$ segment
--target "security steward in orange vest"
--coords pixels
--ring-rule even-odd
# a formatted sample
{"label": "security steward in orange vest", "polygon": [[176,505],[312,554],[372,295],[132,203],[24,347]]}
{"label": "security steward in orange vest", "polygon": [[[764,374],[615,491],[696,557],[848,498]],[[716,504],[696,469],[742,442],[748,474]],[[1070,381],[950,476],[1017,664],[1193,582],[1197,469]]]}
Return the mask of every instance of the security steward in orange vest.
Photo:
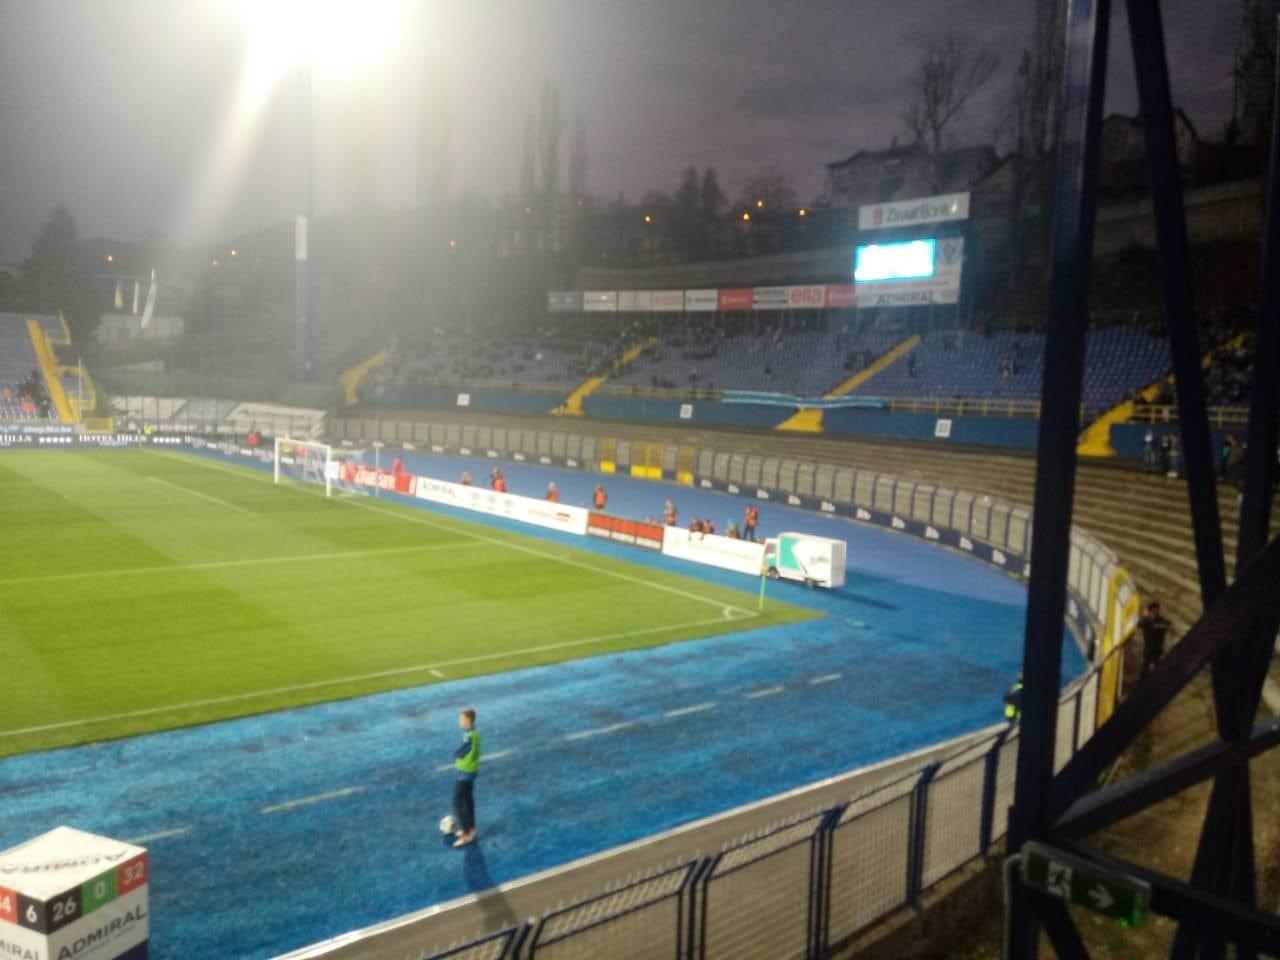
{"label": "security steward in orange vest", "polygon": [[593,505],[596,510],[601,511],[605,509],[607,502],[607,495],[602,484],[598,484],[595,489],[593,497]]}
{"label": "security steward in orange vest", "polygon": [[759,514],[758,507],[753,504],[749,504],[745,509],[745,521],[744,526],[743,539],[751,541],[756,541],[756,529],[758,522]]}

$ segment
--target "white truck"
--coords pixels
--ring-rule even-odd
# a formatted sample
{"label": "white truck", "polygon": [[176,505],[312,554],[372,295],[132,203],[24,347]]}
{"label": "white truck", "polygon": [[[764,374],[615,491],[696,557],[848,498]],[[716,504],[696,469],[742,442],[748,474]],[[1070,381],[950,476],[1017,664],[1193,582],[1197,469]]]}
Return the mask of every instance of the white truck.
{"label": "white truck", "polygon": [[844,586],[847,544],[841,540],[800,533],[781,533],[765,541],[765,567],[769,578],[802,582],[809,587],[820,586],[832,588]]}

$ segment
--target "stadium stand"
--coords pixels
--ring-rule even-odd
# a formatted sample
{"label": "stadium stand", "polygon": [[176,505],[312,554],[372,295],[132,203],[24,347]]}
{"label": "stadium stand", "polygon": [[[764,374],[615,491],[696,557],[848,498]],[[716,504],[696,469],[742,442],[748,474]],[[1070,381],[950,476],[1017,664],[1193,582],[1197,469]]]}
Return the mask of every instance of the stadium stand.
{"label": "stadium stand", "polygon": [[667,332],[660,343],[648,349],[622,375],[610,381],[615,384],[667,388],[726,389],[759,390],[805,396],[821,395],[868,365],[906,336],[897,332],[825,330],[766,322],[751,324],[748,329],[724,324],[697,323],[674,333]]}
{"label": "stadium stand", "polygon": [[14,314],[0,314],[0,419],[11,421],[31,421],[47,419],[47,412],[42,414],[39,403],[29,398],[25,400],[20,396],[19,385],[30,378],[34,372],[38,373],[38,360],[27,327],[25,316]]}
{"label": "stadium stand", "polygon": [[372,371],[369,379],[375,383],[393,379],[409,379],[452,382],[465,381],[513,382],[575,386],[589,376],[606,372],[624,344],[628,343],[627,328],[586,319],[575,322],[544,323],[532,333],[514,333],[507,331],[439,331],[431,340],[402,345],[388,364]]}
{"label": "stadium stand", "polygon": [[[1039,398],[1044,356],[1044,334],[999,331],[982,333],[952,332],[928,333],[914,352],[914,364],[905,359],[889,367],[858,391],[875,396],[956,399],[1008,399],[1033,401]],[[1165,374],[1171,363],[1167,343],[1136,326],[1099,328],[1089,332],[1084,393],[1085,407],[1093,412],[1106,409]]]}

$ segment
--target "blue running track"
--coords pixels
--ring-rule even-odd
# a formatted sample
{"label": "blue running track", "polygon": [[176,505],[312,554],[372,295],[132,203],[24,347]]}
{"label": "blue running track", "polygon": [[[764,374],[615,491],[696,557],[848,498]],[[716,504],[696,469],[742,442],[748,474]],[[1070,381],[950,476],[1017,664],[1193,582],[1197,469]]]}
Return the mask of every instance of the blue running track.
{"label": "blue running track", "polygon": [[[771,596],[823,610],[819,620],[417,688],[125,740],[21,756],[0,762],[0,850],[60,823],[143,843],[151,850],[152,956],[196,960],[261,958],[471,892],[990,724],[1020,661],[1025,588],[974,560],[893,533],[763,503],[761,533],[794,530],[842,536],[850,542],[848,584],[841,591],[808,591],[793,584],[770,584]],[[457,708],[475,705],[487,756],[476,788],[480,842],[465,852],[447,848],[435,826],[450,805]],[[657,517],[667,496],[676,500],[684,522],[693,515],[740,520],[745,501],[727,495],[620,477],[607,478],[610,513]],[[567,503],[585,503],[599,475],[504,463],[511,492],[540,495],[553,478]],[[756,581],[609,543],[547,533],[534,535],[749,590]],[[468,467],[481,483],[490,461],[410,455],[411,471],[452,480]],[[1068,642],[1064,675],[1076,676],[1084,664]],[[516,530],[516,525],[440,508],[462,518]]]}

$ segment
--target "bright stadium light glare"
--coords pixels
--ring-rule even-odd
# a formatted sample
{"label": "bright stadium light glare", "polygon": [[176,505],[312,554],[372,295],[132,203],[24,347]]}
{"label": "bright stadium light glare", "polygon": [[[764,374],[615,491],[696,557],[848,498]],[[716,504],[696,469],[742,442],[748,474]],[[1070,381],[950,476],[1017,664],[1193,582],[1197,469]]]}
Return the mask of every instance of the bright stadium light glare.
{"label": "bright stadium light glare", "polygon": [[318,72],[339,73],[363,67],[384,50],[397,32],[403,8],[402,0],[240,0],[237,5],[253,50],[252,64],[268,76],[277,75],[306,57]]}

